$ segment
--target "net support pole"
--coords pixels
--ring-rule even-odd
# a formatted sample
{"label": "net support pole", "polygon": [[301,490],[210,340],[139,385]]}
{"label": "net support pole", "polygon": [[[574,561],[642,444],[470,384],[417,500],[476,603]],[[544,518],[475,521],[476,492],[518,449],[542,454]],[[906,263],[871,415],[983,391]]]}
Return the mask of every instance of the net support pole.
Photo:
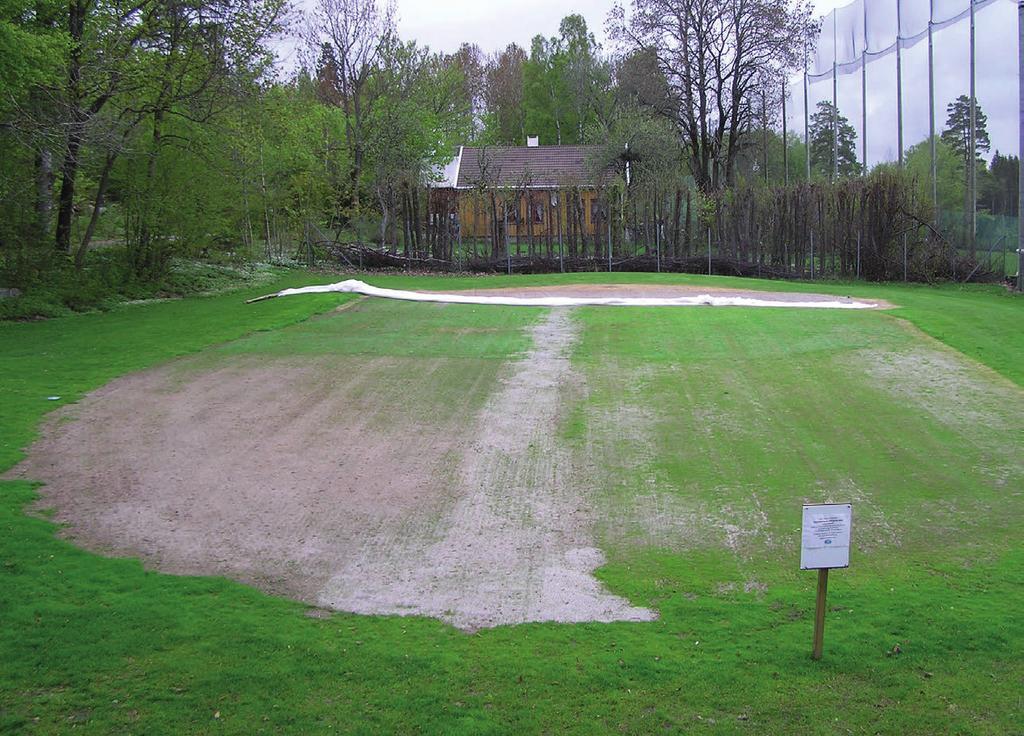
{"label": "net support pole", "polygon": [[708,273],[709,276],[712,275],[712,260],[711,237],[711,229],[712,228],[708,227],[707,232],[707,251]]}
{"label": "net support pole", "polygon": [[804,131],[806,174],[806,179],[809,183],[811,179],[811,154],[809,136],[809,118],[808,95],[808,79],[806,49],[805,52],[805,65],[803,79],[804,127]]}
{"label": "net support pole", "polygon": [[767,85],[766,83],[762,95],[762,103],[763,145],[763,151],[764,181],[767,186],[769,183],[769,169],[768,165],[769,157],[768,115],[767,108]]}
{"label": "net support pole", "polygon": [[821,660],[823,653],[823,642],[826,611],[828,568],[820,568],[818,572],[818,578],[816,600],[814,631],[812,645],[812,660]]}
{"label": "net support pole", "polygon": [[789,182],[788,138],[787,129],[786,98],[788,94],[788,80],[783,73],[782,88],[782,131],[783,153],[784,183],[788,188]]}
{"label": "net support pole", "polygon": [[867,31],[868,25],[867,6],[867,2],[863,2],[863,14],[864,32],[863,47],[861,55],[862,109],[862,161],[863,173],[867,175],[868,169],[868,164],[867,141],[868,137],[867,128],[867,84],[866,73],[868,58],[867,59],[868,44]]}
{"label": "net support pole", "polygon": [[934,55],[933,32],[934,0],[929,0],[928,43],[928,77],[930,162],[931,188],[933,211],[937,215],[938,206],[937,193],[937,161],[935,119]]}
{"label": "net support pole", "polygon": [[868,172],[867,153],[867,90],[866,77],[867,59],[866,54],[861,53],[862,75],[862,119],[861,123],[862,127],[861,133],[862,143],[862,166],[864,175]]}
{"label": "net support pole", "polygon": [[902,72],[902,55],[901,43],[902,33],[901,10],[902,1],[897,0],[896,4],[897,16],[897,30],[895,51],[896,55],[897,106],[897,132],[898,154],[898,163],[901,169],[904,164],[903,115]]}
{"label": "net support pole", "polygon": [[512,268],[511,261],[511,254],[508,233],[508,204],[506,199],[503,203],[503,234],[504,246],[506,251],[507,269],[507,274],[511,275]]}
{"label": "net support pole", "polygon": [[[660,197],[656,197],[654,205],[656,253],[656,270],[659,274],[661,271],[661,220],[659,212]],[[611,242],[610,236],[608,241]]]}
{"label": "net support pole", "polygon": [[837,11],[833,10],[833,61],[832,74],[833,88],[832,103],[833,107],[832,114],[832,140],[833,156],[832,177],[833,181],[838,179],[838,121],[839,117],[838,108],[838,80],[837,57],[837,34],[836,30],[837,22]]}
{"label": "net support pole", "polygon": [[975,21],[975,7],[974,0],[970,0],[969,58],[970,90],[970,117],[968,154],[969,178],[970,222],[969,231],[971,256],[974,256],[976,249],[976,214],[977,208],[976,175],[977,171],[976,160],[977,155],[976,142],[976,107],[976,44]]}
{"label": "net support pole", "polygon": [[[901,170],[904,166],[904,136],[903,113],[902,56],[902,14],[901,10],[902,0],[896,0],[897,19],[896,52],[897,90],[898,164]],[[907,233],[904,232],[902,238],[903,281],[908,281],[908,252]]]}
{"label": "net support pole", "polygon": [[561,273],[565,273],[562,236],[562,218],[560,209],[562,201],[558,193],[552,196],[553,207],[552,205],[552,213],[556,220],[558,244],[558,250],[560,270]]}
{"label": "net support pole", "polygon": [[608,206],[607,229],[607,247],[608,271],[612,272],[612,236],[610,210],[610,200]]}
{"label": "net support pole", "polygon": [[[1019,152],[1020,158],[1024,158],[1024,0],[1019,0],[1018,7],[1018,36],[1019,108],[1018,122]],[[1024,269],[1021,264],[1024,259],[1024,166],[1019,166],[1018,181],[1018,222],[1017,279],[1016,286],[1018,290],[1024,292]]]}

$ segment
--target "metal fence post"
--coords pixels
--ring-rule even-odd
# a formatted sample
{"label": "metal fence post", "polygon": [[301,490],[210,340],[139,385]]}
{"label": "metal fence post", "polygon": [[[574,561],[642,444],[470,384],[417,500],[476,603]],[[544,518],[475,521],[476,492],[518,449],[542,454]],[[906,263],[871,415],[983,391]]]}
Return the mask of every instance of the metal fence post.
{"label": "metal fence post", "polygon": [[707,232],[707,247],[708,269],[708,276],[712,275],[712,262],[711,239],[711,229],[712,228],[708,227]]}
{"label": "metal fence post", "polygon": [[897,117],[898,165],[903,169],[904,161],[903,121],[902,92],[902,62],[901,43],[902,35],[901,2],[897,0],[896,4],[897,24],[897,31],[895,51],[896,55],[897,93]]}
{"label": "metal fence post", "polygon": [[[1018,131],[1019,143],[1019,154],[1024,158],[1024,0],[1019,0],[1018,7],[1018,35],[1019,47],[1018,58],[1019,92]],[[1016,286],[1018,290],[1024,292],[1024,269],[1021,264],[1024,259],[1024,166],[1019,166],[1018,181],[1018,237],[1017,260],[1017,281]]]}
{"label": "metal fence post", "polygon": [[977,181],[976,176],[977,172],[976,159],[977,155],[976,138],[976,49],[975,22],[975,5],[974,0],[970,0],[969,4],[970,12],[970,57],[969,61],[970,79],[970,101],[969,162],[970,216],[970,234],[971,254],[974,258],[976,251],[976,239]]}
{"label": "metal fence post", "polygon": [[859,280],[861,273],[861,232],[858,231],[857,235],[856,246],[856,276]]}
{"label": "metal fence post", "polygon": [[806,173],[806,180],[810,183],[811,177],[811,156],[809,136],[808,80],[807,61],[807,53],[806,46],[804,51],[805,59],[805,66],[803,78],[804,128],[805,155]]}
{"label": "metal fence post", "polygon": [[810,232],[810,277],[812,281],[815,277],[815,259],[814,236],[814,232],[812,229]]}
{"label": "metal fence post", "polygon": [[929,130],[930,150],[931,182],[933,213],[937,220],[938,205],[937,194],[937,160],[935,122],[935,101],[934,68],[933,24],[934,8],[934,0],[929,0],[928,41],[928,74],[929,96]]}
{"label": "metal fence post", "polygon": [[832,180],[838,179],[839,172],[838,155],[838,120],[839,116],[838,105],[838,74],[837,55],[838,51],[837,46],[837,11],[833,9],[833,65],[832,69],[833,93],[832,139],[833,147],[833,155]]}
{"label": "metal fence post", "polygon": [[608,206],[608,216],[606,217],[608,238],[607,247],[608,271],[612,272],[612,232],[611,228],[610,205]]}
{"label": "metal fence post", "polygon": [[868,174],[867,131],[867,84],[866,79],[867,57],[867,31],[868,25],[867,6],[867,2],[863,2],[864,44],[861,55],[861,63],[862,67],[861,71],[862,93],[862,159],[863,173]]}

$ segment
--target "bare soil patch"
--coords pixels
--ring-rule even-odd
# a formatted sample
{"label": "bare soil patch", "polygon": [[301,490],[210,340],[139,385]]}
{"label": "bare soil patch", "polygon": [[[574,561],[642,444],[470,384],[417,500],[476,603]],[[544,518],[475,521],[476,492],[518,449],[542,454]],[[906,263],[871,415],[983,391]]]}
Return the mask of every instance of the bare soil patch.
{"label": "bare soil patch", "polygon": [[454,505],[434,527],[405,528],[399,537],[373,536],[320,593],[319,605],[365,613],[417,613],[439,617],[465,629],[528,621],[653,620],[655,613],[606,592],[591,574],[605,559],[592,542],[593,510],[572,469],[572,458],[557,442],[557,423],[568,393],[579,380],[570,367],[569,355],[577,333],[569,310],[554,310],[533,330],[534,348],[506,372],[499,387],[473,422],[472,440],[461,455],[453,482],[462,490]]}
{"label": "bare soil patch", "polygon": [[708,294],[725,297],[743,297],[790,302],[820,301],[824,302],[839,301],[854,303],[871,303],[882,309],[893,308],[892,304],[883,300],[870,300],[815,293],[764,291],[745,289],[687,285],[631,284],[566,284],[560,285],[438,291],[426,292],[488,296],[537,297],[578,297],[582,298],[603,297],[629,298],[633,297],[668,298]]}
{"label": "bare soil patch", "polygon": [[493,367],[481,367],[476,391],[444,392],[452,364],[446,359],[309,356],[298,358],[199,357],[119,379],[52,417],[26,460],[12,473],[45,482],[38,506],[54,509],[67,537],[96,552],[140,557],[147,565],[170,573],[222,575],[323,608],[372,614],[431,615],[465,629],[533,621],[651,620],[656,615],[606,591],[592,573],[604,560],[592,539],[593,511],[569,455],[557,445],[557,423],[580,380],[568,362],[577,331],[569,310],[553,310],[534,328],[534,349],[493,374]]}

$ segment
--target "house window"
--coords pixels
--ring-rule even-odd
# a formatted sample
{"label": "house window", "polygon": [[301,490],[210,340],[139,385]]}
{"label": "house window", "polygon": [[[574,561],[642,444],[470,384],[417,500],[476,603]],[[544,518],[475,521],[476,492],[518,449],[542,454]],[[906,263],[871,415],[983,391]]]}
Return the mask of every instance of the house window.
{"label": "house window", "polygon": [[533,222],[537,224],[542,224],[544,221],[544,216],[545,208],[543,203],[534,202],[532,206],[533,208]]}
{"label": "house window", "polygon": [[595,199],[591,201],[591,211],[590,216],[592,225],[596,225],[603,220],[603,212],[599,201]]}

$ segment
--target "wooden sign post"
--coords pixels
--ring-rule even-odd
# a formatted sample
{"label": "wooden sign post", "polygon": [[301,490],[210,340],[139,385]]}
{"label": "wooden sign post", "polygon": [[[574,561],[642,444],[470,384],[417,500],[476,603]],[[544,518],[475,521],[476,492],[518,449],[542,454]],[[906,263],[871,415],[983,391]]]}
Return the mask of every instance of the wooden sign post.
{"label": "wooden sign post", "polygon": [[818,579],[812,654],[812,659],[819,660],[822,656],[827,593],[828,571],[832,568],[844,568],[849,566],[849,554],[852,524],[852,504],[804,504],[803,509],[803,518],[801,544],[801,569],[818,569]]}

